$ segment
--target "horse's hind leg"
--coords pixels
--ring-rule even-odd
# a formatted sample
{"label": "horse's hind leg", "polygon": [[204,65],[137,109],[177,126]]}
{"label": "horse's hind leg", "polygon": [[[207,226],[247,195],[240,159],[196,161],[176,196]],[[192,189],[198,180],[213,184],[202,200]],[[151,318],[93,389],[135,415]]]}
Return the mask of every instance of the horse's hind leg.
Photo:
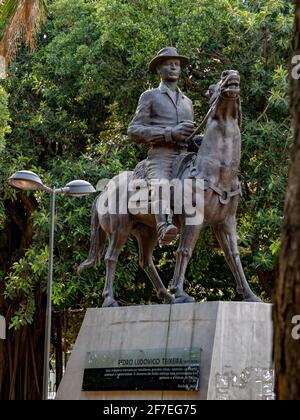
{"label": "horse's hind leg", "polygon": [[114,298],[113,285],[118,258],[119,255],[123,246],[126,242],[129,232],[121,232],[117,230],[112,233],[108,234],[109,242],[105,257],[106,271],[106,277],[104,289],[102,295],[104,299],[102,306],[107,307],[118,306],[118,305]]}
{"label": "horse's hind leg", "polygon": [[237,243],[236,224],[235,219],[231,219],[226,221],[224,225],[218,225],[213,228],[218,241],[221,247],[224,252],[226,261],[227,261],[236,281],[237,287],[237,291],[239,294],[243,294],[245,301],[252,302],[261,302],[261,300],[254,294],[249,285],[246,279],[240,258]]}
{"label": "horse's hind leg", "polygon": [[169,294],[164,285],[156,269],[152,258],[152,254],[155,246],[157,242],[157,234],[156,229],[151,228],[144,225],[136,228],[133,232],[134,236],[137,238],[139,247],[139,264],[144,270],[157,292],[158,298],[163,299],[165,303],[173,303],[174,299],[171,294]]}

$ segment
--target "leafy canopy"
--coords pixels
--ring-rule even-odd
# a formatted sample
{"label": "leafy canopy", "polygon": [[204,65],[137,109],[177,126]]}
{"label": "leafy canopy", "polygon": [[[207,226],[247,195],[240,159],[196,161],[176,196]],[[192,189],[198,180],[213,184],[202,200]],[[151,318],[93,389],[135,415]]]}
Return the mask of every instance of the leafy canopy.
{"label": "leafy canopy", "polygon": [[[57,181],[62,185],[76,178],[86,179],[96,185],[99,179],[112,177],[120,171],[133,168],[147,154],[144,146],[131,144],[126,137],[127,126],[135,110],[139,95],[146,89],[157,86],[157,78],[148,72],[147,65],[158,50],[167,45],[176,45],[180,53],[190,56],[190,66],[182,73],[181,88],[194,101],[196,122],[200,124],[208,109],[206,91],[209,85],[218,81],[222,70],[232,68],[240,72],[242,81],[243,131],[243,152],[240,178],[243,190],[238,222],[241,253],[247,275],[263,298],[267,298],[267,289],[258,284],[258,279],[272,278],[279,246],[279,232],[288,167],[291,138],[287,99],[287,64],[290,51],[289,40],[292,24],[292,11],[289,2],[281,0],[271,1],[213,0],[209,1],[149,0],[99,0],[95,1],[73,0],[55,0],[50,3],[48,23],[38,36],[37,48],[33,53],[23,49],[11,65],[9,76],[3,84],[8,93],[12,133],[7,133],[7,110],[3,113],[6,142],[1,158],[2,241],[1,279],[7,301],[13,302],[16,311],[10,325],[16,329],[33,321],[39,288],[46,291],[48,243],[49,197],[42,193],[24,195],[7,188],[6,178],[18,169],[30,169],[38,173],[48,186]],[[53,302],[56,309],[101,305],[105,268],[103,263],[97,271],[88,271],[77,278],[76,265],[87,257],[89,234],[89,215],[93,198],[75,199],[58,197],[56,220]],[[204,232],[198,243],[187,273],[190,290],[197,299],[236,299],[233,280],[221,253],[209,232]],[[152,302],[155,298],[151,286],[138,265],[136,243],[131,239],[122,253],[116,275],[116,295],[129,302]],[[175,255],[173,250],[157,249],[156,262],[166,286],[171,278]],[[0,90],[0,107],[5,106],[8,97]]]}

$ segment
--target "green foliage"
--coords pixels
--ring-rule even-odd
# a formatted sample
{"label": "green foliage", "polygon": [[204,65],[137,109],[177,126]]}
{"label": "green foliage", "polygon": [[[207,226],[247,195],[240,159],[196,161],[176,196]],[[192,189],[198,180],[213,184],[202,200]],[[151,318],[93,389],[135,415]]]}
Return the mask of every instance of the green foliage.
{"label": "green foliage", "polygon": [[[9,117],[8,104],[8,96],[5,90],[0,85],[0,158],[1,158],[5,144],[5,135],[9,133],[10,132],[10,128],[8,124],[10,119]],[[5,222],[6,218],[4,204],[0,200],[0,229],[3,229]]]}
{"label": "green foliage", "polygon": [[5,296],[8,299],[14,301],[19,301],[19,306],[11,320],[10,326],[9,327],[17,330],[26,325],[32,323],[35,310],[35,306],[34,291],[37,278],[42,278],[47,276],[47,266],[48,248],[40,249],[33,247],[26,252],[24,257],[17,262],[13,264],[11,271],[6,283]]}
{"label": "green foliage", "polygon": [[[7,145],[1,154],[0,188],[2,203],[0,207],[1,237],[4,243],[10,242],[9,250],[1,245],[5,261],[1,259],[1,281],[5,288],[6,299],[15,303],[15,315],[10,323],[13,328],[18,328],[32,321],[36,303],[34,298],[40,286],[45,292],[47,279],[47,249],[49,222],[49,196],[44,193],[17,194],[12,188],[7,188],[6,178],[18,169],[34,169],[48,186],[58,181],[61,186],[74,179],[85,179],[96,185],[99,179],[111,177],[124,169],[133,169],[136,163],[146,156],[146,147],[129,143],[126,136],[127,126],[135,110],[139,95],[146,89],[156,86],[159,80],[147,70],[148,63],[158,50],[169,44],[176,45],[181,53],[190,57],[190,66],[182,72],[181,87],[194,102],[196,123],[200,123],[208,110],[206,91],[209,85],[218,81],[221,71],[227,68],[237,69],[241,74],[243,110],[243,152],[241,170],[243,197],[239,210],[238,224],[242,257],[247,276],[253,283],[256,291],[265,297],[257,279],[258,269],[268,274],[274,270],[279,246],[279,232],[288,167],[291,136],[287,96],[287,67],[290,51],[290,36],[292,24],[291,6],[284,0],[269,1],[215,0],[208,1],[176,0],[96,0],[54,0],[50,3],[48,25],[41,30],[36,51],[29,53],[24,49],[12,65],[4,86],[8,93],[12,132],[7,137]],[[88,250],[90,210],[93,198],[75,199],[57,196],[53,301],[55,309],[74,308],[101,305],[105,268],[102,263],[96,271],[90,270],[77,277],[76,266],[86,258]],[[203,232],[187,271],[187,287],[197,300],[236,299],[232,276],[210,232]],[[150,283],[138,266],[137,247],[131,238],[121,255],[116,275],[116,297],[131,303],[149,303],[155,299]],[[156,262],[166,286],[171,278],[175,259],[173,250],[158,249],[155,253]],[[4,117],[3,133],[7,132],[7,111],[2,112],[7,96],[0,90],[0,123]]]}
{"label": "green foliage", "polygon": [[9,120],[8,101],[8,96],[5,90],[0,85],[0,154],[2,150],[3,150],[5,142],[5,135],[9,133],[10,132],[10,128],[8,124]]}

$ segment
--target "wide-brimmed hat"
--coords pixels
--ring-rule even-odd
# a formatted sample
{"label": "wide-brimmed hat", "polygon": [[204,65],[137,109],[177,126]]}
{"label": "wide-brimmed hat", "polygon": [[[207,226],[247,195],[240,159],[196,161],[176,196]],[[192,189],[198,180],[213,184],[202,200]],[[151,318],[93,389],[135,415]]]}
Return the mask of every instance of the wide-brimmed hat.
{"label": "wide-brimmed hat", "polygon": [[171,58],[175,58],[179,60],[180,60],[181,66],[181,67],[185,67],[186,66],[188,62],[188,58],[186,56],[182,56],[178,54],[177,49],[174,47],[168,47],[161,49],[157,54],[151,61],[149,64],[149,70],[154,73],[156,73],[156,69],[157,67],[163,60]]}

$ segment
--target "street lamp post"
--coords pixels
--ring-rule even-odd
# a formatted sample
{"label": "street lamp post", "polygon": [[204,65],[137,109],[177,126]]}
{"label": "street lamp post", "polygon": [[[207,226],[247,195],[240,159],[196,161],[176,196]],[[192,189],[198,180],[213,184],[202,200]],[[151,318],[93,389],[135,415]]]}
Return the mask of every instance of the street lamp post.
{"label": "street lamp post", "polygon": [[43,394],[42,396],[43,400],[47,400],[49,387],[48,388],[49,380],[49,364],[50,362],[49,357],[50,353],[51,333],[51,326],[52,304],[51,300],[52,294],[53,268],[54,239],[54,232],[55,210],[55,203],[56,193],[54,188],[50,194],[50,219],[49,242],[48,272],[47,293],[46,315],[45,322],[45,336],[44,341],[43,376]]}
{"label": "street lamp post", "polygon": [[44,349],[43,370],[43,400],[47,400],[48,398],[49,373],[51,330],[51,320],[52,306],[51,301],[52,293],[53,271],[54,236],[56,194],[61,193],[71,196],[84,196],[95,192],[94,187],[88,182],[81,180],[75,180],[68,183],[65,187],[57,189],[55,184],[53,188],[50,188],[43,184],[39,176],[33,172],[23,170],[15,173],[8,179],[8,183],[12,186],[24,190],[46,191],[46,192],[50,193],[50,220],[49,243],[48,273],[47,292],[47,304],[46,309],[45,332]]}

